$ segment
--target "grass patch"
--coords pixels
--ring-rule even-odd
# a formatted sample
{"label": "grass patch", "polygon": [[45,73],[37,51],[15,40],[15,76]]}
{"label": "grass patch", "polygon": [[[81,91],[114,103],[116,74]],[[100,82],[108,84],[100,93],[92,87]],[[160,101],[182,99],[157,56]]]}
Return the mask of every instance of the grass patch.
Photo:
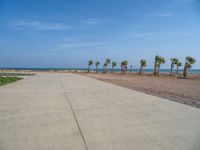
{"label": "grass patch", "polygon": [[10,83],[15,82],[23,78],[15,77],[0,77],[0,86]]}
{"label": "grass patch", "polygon": [[11,72],[13,73],[5,72],[1,72],[0,75],[3,76],[32,76],[36,74],[30,73],[17,73]]}

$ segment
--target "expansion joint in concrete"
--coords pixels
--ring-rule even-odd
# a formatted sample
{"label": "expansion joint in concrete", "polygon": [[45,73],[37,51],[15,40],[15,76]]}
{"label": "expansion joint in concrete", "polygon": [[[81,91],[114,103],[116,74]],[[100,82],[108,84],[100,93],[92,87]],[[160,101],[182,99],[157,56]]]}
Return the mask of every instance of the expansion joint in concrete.
{"label": "expansion joint in concrete", "polygon": [[63,92],[66,99],[70,106],[71,111],[75,120],[77,126],[80,134],[84,143],[86,150],[88,150],[88,148],[85,138],[81,129],[78,121],[76,117],[76,114],[75,113],[71,102],[69,96],[68,96],[64,86],[60,78],[59,77],[59,81],[64,92]]}

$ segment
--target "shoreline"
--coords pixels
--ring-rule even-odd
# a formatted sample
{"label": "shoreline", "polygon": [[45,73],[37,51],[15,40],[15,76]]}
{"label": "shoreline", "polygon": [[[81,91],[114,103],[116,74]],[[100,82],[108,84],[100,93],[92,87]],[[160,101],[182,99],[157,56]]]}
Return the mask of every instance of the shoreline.
{"label": "shoreline", "polygon": [[[35,72],[79,72],[83,73],[88,71],[88,69],[86,68],[0,68],[0,72],[9,71],[9,72],[11,71],[28,72],[26,71]],[[188,71],[190,75],[191,74],[195,74],[196,76],[196,74],[200,75],[200,69],[192,69]],[[128,72],[126,73],[131,73],[135,74],[139,73],[139,70],[141,69],[128,69]],[[155,69],[144,69],[144,74],[152,74],[154,70]],[[170,73],[170,69],[161,69],[160,72],[161,74],[165,74]],[[113,70],[116,72],[114,73],[120,73],[121,70],[117,68]],[[183,70],[181,68],[179,71],[179,74],[182,74]],[[91,70],[92,73],[96,73],[96,70],[94,69]],[[109,67],[108,72],[111,72],[111,70]],[[174,74],[176,74],[175,72],[177,71],[173,70]],[[100,72],[102,72],[102,69],[99,69]]]}

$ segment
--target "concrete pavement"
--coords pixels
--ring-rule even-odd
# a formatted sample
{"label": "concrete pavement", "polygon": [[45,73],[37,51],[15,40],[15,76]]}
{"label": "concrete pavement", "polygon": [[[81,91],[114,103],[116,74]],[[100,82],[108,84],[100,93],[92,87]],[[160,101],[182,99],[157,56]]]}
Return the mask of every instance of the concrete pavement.
{"label": "concrete pavement", "polygon": [[0,150],[200,150],[200,109],[184,105],[160,98],[148,95],[93,79],[75,74],[47,73],[39,73],[35,76],[29,77],[17,82],[4,86],[0,87]]}

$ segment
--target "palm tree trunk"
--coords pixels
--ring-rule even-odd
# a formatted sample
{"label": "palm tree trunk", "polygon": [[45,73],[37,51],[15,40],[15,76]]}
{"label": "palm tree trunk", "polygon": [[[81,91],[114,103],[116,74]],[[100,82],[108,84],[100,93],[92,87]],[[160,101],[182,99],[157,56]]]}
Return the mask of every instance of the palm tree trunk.
{"label": "palm tree trunk", "polygon": [[141,75],[142,73],[142,69],[143,69],[142,65],[141,65],[139,74]]}
{"label": "palm tree trunk", "polygon": [[177,64],[176,74],[180,73],[179,72],[178,69],[179,71],[179,66]]}
{"label": "palm tree trunk", "polygon": [[112,72],[110,73],[114,73],[114,66],[112,66]]}
{"label": "palm tree trunk", "polygon": [[90,72],[90,65],[88,65],[88,72]]}
{"label": "palm tree trunk", "polygon": [[184,70],[183,71],[183,75],[185,79],[187,76],[187,67],[186,66],[187,64],[185,62]]}
{"label": "palm tree trunk", "polygon": [[160,68],[160,64],[157,69],[157,73],[159,76]]}
{"label": "palm tree trunk", "polygon": [[172,62],[171,65],[170,76],[172,76],[173,64]]}
{"label": "palm tree trunk", "polygon": [[154,66],[154,75],[158,74],[157,73],[157,65],[155,61]]}
{"label": "palm tree trunk", "polygon": [[124,73],[125,74],[126,74],[127,68],[128,67],[124,67],[123,71]]}
{"label": "palm tree trunk", "polygon": [[123,72],[123,66],[121,66],[121,76]]}

